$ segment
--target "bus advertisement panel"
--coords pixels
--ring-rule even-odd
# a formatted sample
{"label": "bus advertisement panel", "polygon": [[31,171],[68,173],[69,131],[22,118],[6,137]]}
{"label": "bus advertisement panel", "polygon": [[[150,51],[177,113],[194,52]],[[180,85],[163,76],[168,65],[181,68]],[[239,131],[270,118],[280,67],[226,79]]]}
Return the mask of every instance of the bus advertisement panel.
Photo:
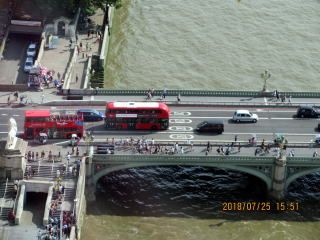
{"label": "bus advertisement panel", "polygon": [[106,105],[106,110],[105,121],[107,129],[128,129],[151,130],[163,130],[167,129],[169,125],[169,121],[170,111],[167,105],[163,103],[153,102],[108,102]]}
{"label": "bus advertisement panel", "polygon": [[80,139],[83,135],[84,130],[83,121],[83,116],[75,113],[70,114],[64,111],[37,110],[36,110],[27,110],[25,112],[24,135],[24,139],[34,139],[38,137],[40,133],[46,133],[49,138],[71,138],[72,134],[76,134]]}

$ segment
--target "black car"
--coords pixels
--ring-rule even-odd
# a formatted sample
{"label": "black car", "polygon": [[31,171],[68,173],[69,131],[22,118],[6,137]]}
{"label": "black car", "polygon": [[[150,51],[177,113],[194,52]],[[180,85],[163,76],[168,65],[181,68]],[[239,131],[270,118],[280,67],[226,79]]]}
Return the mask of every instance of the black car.
{"label": "black car", "polygon": [[301,118],[318,118],[320,114],[320,111],[312,106],[300,106],[299,108],[298,106],[296,117]]}
{"label": "black car", "polygon": [[221,134],[223,131],[224,133],[224,123],[220,120],[206,120],[208,121],[201,122],[201,123],[197,125],[196,131],[201,132],[215,132]]}
{"label": "black car", "polygon": [[92,109],[81,109],[77,112],[80,116],[82,113],[85,122],[95,121],[99,121],[103,120],[104,116],[102,115],[104,114],[96,110]]}

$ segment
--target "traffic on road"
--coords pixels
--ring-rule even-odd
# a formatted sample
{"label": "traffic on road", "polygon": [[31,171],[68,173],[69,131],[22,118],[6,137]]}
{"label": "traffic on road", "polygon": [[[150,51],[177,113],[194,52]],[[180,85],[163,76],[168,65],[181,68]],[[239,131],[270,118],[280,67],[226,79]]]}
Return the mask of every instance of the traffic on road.
{"label": "traffic on road", "polygon": [[[143,135],[150,139],[152,138],[159,141],[175,141],[179,140],[206,141],[232,141],[237,134],[239,141],[247,141],[254,133],[259,141],[265,140],[272,141],[277,133],[281,133],[287,138],[289,142],[311,142],[319,133],[318,127],[319,121],[317,118],[296,118],[297,109],[276,109],[272,108],[249,109],[251,113],[259,116],[259,120],[255,123],[247,122],[240,123],[233,122],[233,118],[235,111],[242,109],[229,108],[199,107],[195,108],[191,107],[170,107],[170,112],[168,128],[166,130],[156,131],[149,129],[142,130],[126,129],[120,131],[116,129],[107,129],[105,121],[89,122],[84,121],[84,131],[93,131],[97,139],[114,138],[118,139],[124,136],[139,136]],[[11,116],[16,119],[19,133],[23,134],[24,131],[25,113],[26,108],[20,109],[13,109],[2,108],[0,115],[0,134],[3,136],[7,135],[8,120]],[[223,133],[217,132],[197,131],[198,125],[205,121],[209,121],[217,120],[223,123]],[[63,109],[66,107],[55,107],[49,108],[43,106],[36,108],[40,110],[56,110]],[[102,107],[94,107],[96,111],[104,113],[106,110]],[[78,111],[80,107],[69,107],[69,110]]]}

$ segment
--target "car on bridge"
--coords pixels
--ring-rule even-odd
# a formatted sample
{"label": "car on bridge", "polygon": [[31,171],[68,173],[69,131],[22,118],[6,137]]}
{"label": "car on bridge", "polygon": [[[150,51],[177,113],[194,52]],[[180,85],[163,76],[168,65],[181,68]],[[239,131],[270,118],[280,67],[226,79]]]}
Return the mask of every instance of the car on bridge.
{"label": "car on bridge", "polygon": [[251,122],[256,123],[258,120],[258,115],[252,113],[247,110],[236,110],[233,116],[233,121],[237,123],[244,122]]}
{"label": "car on bridge", "polygon": [[37,47],[35,43],[31,43],[31,45],[30,43],[27,49],[27,57],[35,57],[36,55],[36,47]]}
{"label": "car on bridge", "polygon": [[318,118],[320,114],[320,111],[314,107],[312,106],[299,106],[297,110],[297,112],[296,117],[299,118]]}
{"label": "car on bridge", "polygon": [[197,125],[196,130],[198,132],[215,132],[221,134],[223,131],[224,133],[224,125],[223,121],[219,120],[207,120],[202,122]]}
{"label": "car on bridge", "polygon": [[104,119],[104,114],[94,109],[82,109],[78,110],[77,114],[82,115],[83,115],[84,120],[85,122],[96,121],[100,121]]}

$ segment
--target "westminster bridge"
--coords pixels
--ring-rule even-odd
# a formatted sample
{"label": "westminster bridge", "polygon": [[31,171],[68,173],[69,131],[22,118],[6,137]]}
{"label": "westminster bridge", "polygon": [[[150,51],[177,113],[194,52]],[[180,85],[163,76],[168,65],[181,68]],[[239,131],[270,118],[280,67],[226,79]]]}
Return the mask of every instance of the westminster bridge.
{"label": "westminster bridge", "polygon": [[112,172],[124,169],[132,168],[156,166],[172,166],[176,165],[183,166],[198,166],[222,168],[239,171],[253,175],[263,180],[267,187],[269,195],[277,200],[284,199],[286,190],[291,183],[298,178],[315,172],[320,171],[320,159],[312,157],[287,157],[283,149],[278,157],[266,156],[234,156],[218,155],[220,156],[186,155],[123,155],[93,154],[88,158],[87,171],[87,180],[88,192],[90,195],[89,199],[93,200],[96,184],[100,178]]}

